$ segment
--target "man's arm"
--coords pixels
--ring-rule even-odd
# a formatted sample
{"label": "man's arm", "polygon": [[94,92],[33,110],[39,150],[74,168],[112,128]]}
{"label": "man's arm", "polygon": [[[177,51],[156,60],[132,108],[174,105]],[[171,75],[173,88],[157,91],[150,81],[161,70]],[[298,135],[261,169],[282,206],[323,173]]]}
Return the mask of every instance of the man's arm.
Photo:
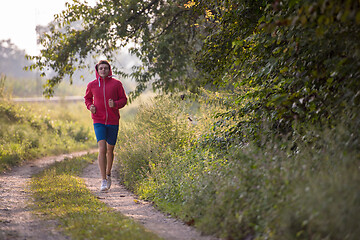
{"label": "man's arm", "polygon": [[114,102],[114,107],[118,109],[120,109],[124,107],[127,103],[127,99],[124,88],[123,87],[121,83],[120,82],[120,86],[117,88],[119,99],[115,101]]}

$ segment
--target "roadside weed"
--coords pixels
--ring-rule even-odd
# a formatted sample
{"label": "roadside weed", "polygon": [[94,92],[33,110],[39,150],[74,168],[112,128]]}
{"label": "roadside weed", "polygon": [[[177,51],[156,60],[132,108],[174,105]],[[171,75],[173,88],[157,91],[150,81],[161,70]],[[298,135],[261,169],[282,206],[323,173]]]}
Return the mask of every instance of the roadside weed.
{"label": "roadside weed", "polygon": [[96,146],[96,142],[93,134],[91,120],[85,107],[82,103],[77,103],[61,104],[51,103],[16,104],[6,101],[0,101],[0,172],[8,170],[12,167],[21,164],[22,162],[44,156],[53,155],[88,149]]}

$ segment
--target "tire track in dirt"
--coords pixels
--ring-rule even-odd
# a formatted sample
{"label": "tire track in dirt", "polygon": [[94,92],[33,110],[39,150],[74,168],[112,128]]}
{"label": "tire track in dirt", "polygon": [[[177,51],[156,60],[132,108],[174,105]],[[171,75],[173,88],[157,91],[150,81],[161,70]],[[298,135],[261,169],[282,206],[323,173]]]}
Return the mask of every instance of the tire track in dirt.
{"label": "tire track in dirt", "polygon": [[79,156],[88,153],[88,151],[83,151],[81,152],[60,155],[58,156],[46,157],[32,161],[21,166],[13,168],[11,171],[0,175],[0,239],[3,240],[37,240],[42,239],[51,240],[70,239],[59,232],[56,221],[45,221],[34,215],[28,205],[30,196],[26,190],[32,175],[38,173],[46,167],[55,162],[65,160],[63,158]]}
{"label": "tire track in dirt", "polygon": [[[112,185],[110,190],[105,192],[100,192],[100,187],[101,179],[97,161],[85,168],[82,176],[87,186],[100,200],[104,202],[110,207],[120,212],[124,215],[131,218],[144,225],[144,227],[153,232],[164,239],[173,240],[218,240],[218,238],[211,236],[203,236],[196,229],[185,224],[175,219],[165,215],[156,209],[148,202],[138,200],[134,194],[126,190],[124,186],[120,185],[113,173],[112,180]],[[116,159],[113,164],[116,165]]]}

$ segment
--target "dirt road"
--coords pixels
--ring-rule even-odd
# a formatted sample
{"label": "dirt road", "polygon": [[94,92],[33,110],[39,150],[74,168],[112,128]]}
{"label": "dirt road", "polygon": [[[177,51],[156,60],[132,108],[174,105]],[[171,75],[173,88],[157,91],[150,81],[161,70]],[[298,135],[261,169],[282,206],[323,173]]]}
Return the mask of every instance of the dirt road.
{"label": "dirt road", "polygon": [[41,171],[45,167],[57,161],[62,161],[64,158],[77,156],[88,153],[86,152],[79,152],[77,153],[69,154],[53,157],[47,157],[36,160],[19,167],[14,168],[10,172],[0,175],[0,239],[13,240],[13,239],[30,240],[48,239],[50,240],[67,239],[60,232],[56,230],[56,222],[52,221],[42,221],[31,213],[31,210],[27,207],[29,199],[29,196],[26,189],[31,176]]}
{"label": "dirt road", "polygon": [[105,202],[108,206],[137,221],[144,225],[148,229],[164,239],[179,240],[215,240],[218,239],[210,236],[201,236],[200,232],[196,231],[193,227],[188,226],[183,223],[168,216],[158,211],[148,202],[140,200],[116,181],[111,181],[113,182],[110,190],[106,192],[99,192],[100,184],[100,174],[96,161],[95,163],[87,167],[84,172],[83,177],[88,188],[100,199]]}
{"label": "dirt road", "polygon": [[[88,153],[86,152],[77,152],[79,153],[66,154],[59,156],[42,158],[14,169],[8,173],[0,175],[0,240],[39,240],[43,239],[50,240],[61,240],[70,238],[63,235],[57,227],[56,221],[43,221],[35,216],[28,207],[29,196],[26,188],[31,176],[39,172],[45,167],[57,161],[61,161],[66,157],[73,157]],[[84,170],[83,177],[89,189],[109,206],[125,215],[134,219],[142,224],[147,228],[165,239],[178,240],[189,240],[193,239],[200,240],[215,240],[216,238],[209,236],[203,236],[193,228],[165,215],[158,211],[149,203],[138,200],[132,193],[128,191],[114,179],[111,189],[106,192],[99,192],[100,176],[96,161]]]}

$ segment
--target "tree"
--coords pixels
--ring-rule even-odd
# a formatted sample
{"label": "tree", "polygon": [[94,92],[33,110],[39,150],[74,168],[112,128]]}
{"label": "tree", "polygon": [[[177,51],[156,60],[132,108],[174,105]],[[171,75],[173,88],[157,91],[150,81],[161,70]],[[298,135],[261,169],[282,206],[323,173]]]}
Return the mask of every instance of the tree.
{"label": "tree", "polygon": [[[133,72],[129,75],[137,81],[138,85],[132,97],[143,91],[149,83],[166,93],[175,90],[193,90],[200,86],[210,87],[227,91],[233,96],[228,99],[229,111],[221,116],[225,118],[233,117],[237,122],[232,132],[236,134],[250,126],[251,135],[256,137],[264,121],[280,132],[290,131],[294,124],[300,122],[308,124],[320,123],[333,124],[333,119],[347,111],[351,111],[352,117],[358,116],[360,96],[359,66],[360,60],[359,2],[355,0],[226,0],[181,1],[155,0],[140,1],[126,0],[100,1],[94,8],[75,0],[67,9],[57,16],[49,31],[39,40],[44,47],[39,56],[29,57],[37,62],[30,68],[37,68],[45,75],[47,69],[52,69],[59,74],[48,81],[45,93],[51,96],[54,87],[67,74],[71,76],[77,68],[85,67],[84,60],[88,54],[103,54],[111,60],[113,51],[126,46],[131,46],[130,51],[141,60],[141,65],[134,66]],[[76,22],[82,25],[80,30],[72,28],[70,24]]]}
{"label": "tree", "polygon": [[[274,1],[222,1],[222,5],[216,5],[217,1],[207,1],[207,7],[213,14],[214,18],[213,25],[196,60],[198,69],[202,69],[211,77],[211,81],[219,85],[224,83],[231,84],[234,88],[229,111],[221,116],[225,118],[234,117],[237,121],[237,125],[233,129],[234,134],[239,132],[244,135],[245,126],[249,126],[250,135],[255,136],[264,130],[262,123],[273,125],[272,130],[284,133],[290,131],[295,124],[301,123],[329,127],[339,121],[338,117],[346,114],[353,120],[359,118],[360,94],[360,41],[360,19],[359,2],[354,0],[343,1],[329,0],[278,0]],[[203,8],[205,4],[199,4],[196,8]]]}
{"label": "tree", "polygon": [[[46,71],[52,69],[58,74],[48,80],[44,94],[51,96],[55,85],[59,83],[65,75],[71,76],[77,68],[87,67],[83,60],[90,54],[97,55],[104,55],[107,59],[112,59],[112,52],[131,44],[130,51],[141,60],[142,64],[134,67],[134,72],[130,75],[139,83],[133,97],[143,91],[151,80],[155,89],[161,89],[166,92],[176,88],[183,88],[194,83],[188,80],[194,75],[192,57],[201,42],[196,38],[194,23],[196,17],[178,1],[153,0],[149,1],[121,0],[117,1],[100,1],[94,8],[75,0],[72,4],[67,3],[67,9],[56,16],[54,24],[50,27],[50,31],[45,33],[39,41],[44,47],[39,56],[27,56],[36,61],[29,69],[39,68],[43,77],[46,75]],[[82,27],[79,31],[69,25],[75,22],[80,22]],[[127,75],[118,69],[114,69],[117,74]],[[60,32],[59,29],[66,29]]]}

